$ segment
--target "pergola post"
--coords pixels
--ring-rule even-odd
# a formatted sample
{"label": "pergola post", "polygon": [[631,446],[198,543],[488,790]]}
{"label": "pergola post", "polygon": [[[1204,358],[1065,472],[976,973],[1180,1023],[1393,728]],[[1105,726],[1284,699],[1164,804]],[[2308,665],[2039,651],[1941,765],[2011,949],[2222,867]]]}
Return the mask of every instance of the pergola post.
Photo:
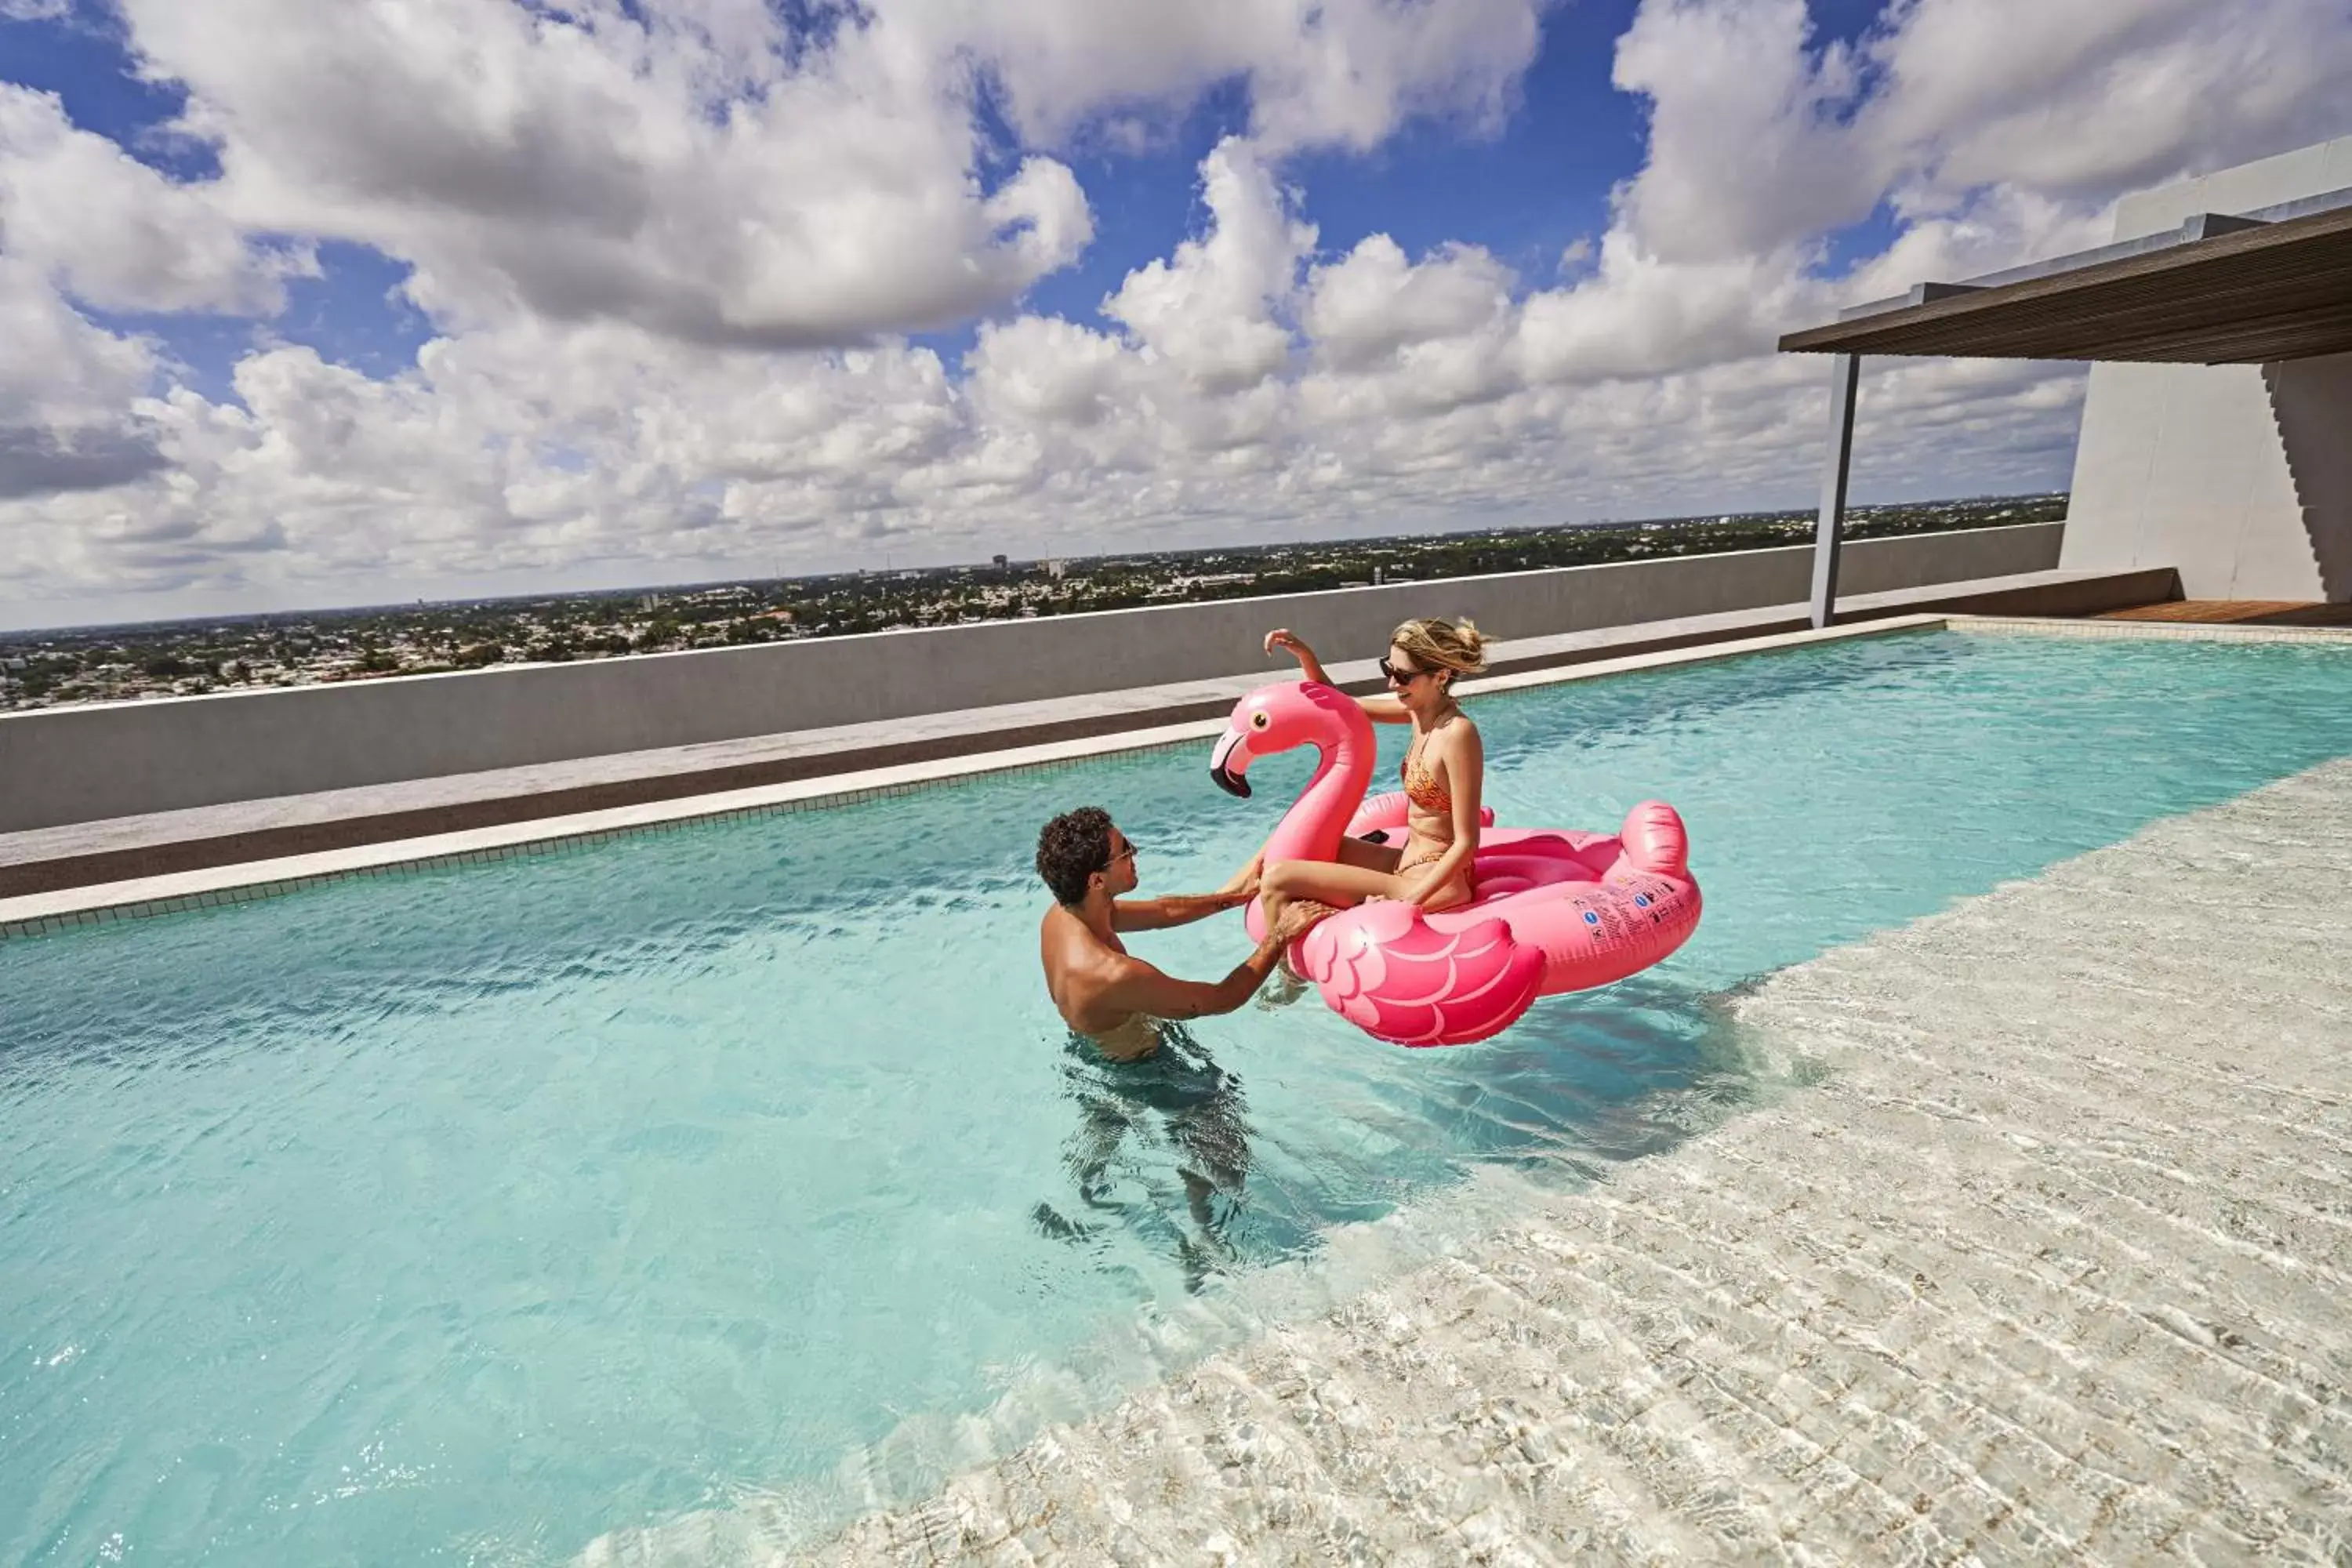
{"label": "pergola post", "polygon": [[1846,502],[1860,357],[1848,353],[1832,355],[1830,444],[1817,526],[1811,599],[1811,626],[1823,629],[1831,624],[1835,603],[1840,546]]}

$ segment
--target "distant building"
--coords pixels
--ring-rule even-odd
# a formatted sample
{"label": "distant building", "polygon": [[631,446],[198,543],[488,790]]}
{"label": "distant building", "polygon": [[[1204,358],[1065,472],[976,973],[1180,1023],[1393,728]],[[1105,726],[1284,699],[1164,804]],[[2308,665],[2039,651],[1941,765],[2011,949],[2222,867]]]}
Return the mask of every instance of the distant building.
{"label": "distant building", "polygon": [[999,553],[992,556],[992,563],[994,568],[1001,570],[1007,566],[1008,561],[1006,554]]}

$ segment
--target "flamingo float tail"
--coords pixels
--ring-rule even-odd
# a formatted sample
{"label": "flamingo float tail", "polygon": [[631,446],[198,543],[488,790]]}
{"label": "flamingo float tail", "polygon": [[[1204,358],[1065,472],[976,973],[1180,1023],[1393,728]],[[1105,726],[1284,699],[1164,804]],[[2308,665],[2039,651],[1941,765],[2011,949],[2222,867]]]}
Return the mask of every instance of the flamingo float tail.
{"label": "flamingo float tail", "polygon": [[1687,874],[1688,837],[1681,816],[1672,806],[1662,801],[1649,799],[1633,806],[1625,817],[1620,835],[1627,864],[1633,869],[1680,878]]}

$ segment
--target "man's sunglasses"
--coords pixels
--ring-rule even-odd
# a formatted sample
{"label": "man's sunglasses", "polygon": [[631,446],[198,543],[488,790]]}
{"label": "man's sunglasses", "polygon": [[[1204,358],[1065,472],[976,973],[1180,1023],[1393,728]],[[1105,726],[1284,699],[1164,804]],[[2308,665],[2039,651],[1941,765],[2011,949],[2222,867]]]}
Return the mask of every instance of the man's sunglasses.
{"label": "man's sunglasses", "polygon": [[1114,852],[1106,864],[1106,868],[1122,859],[1133,859],[1137,852],[1137,846],[1130,841],[1121,848]]}
{"label": "man's sunglasses", "polygon": [[1377,662],[1377,668],[1385,680],[1394,685],[1410,685],[1413,680],[1432,672],[1427,670],[1413,668],[1399,668],[1384,658]]}

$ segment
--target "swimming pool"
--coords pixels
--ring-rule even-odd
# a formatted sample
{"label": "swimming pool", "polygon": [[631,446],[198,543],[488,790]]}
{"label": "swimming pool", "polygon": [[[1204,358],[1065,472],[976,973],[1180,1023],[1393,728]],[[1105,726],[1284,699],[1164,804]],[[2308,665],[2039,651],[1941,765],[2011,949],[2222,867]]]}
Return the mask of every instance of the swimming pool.
{"label": "swimming pool", "polygon": [[[1378,1047],[1307,1000],[1201,1023],[1182,1058],[1128,1072],[1067,1051],[1034,975],[1034,826],[1069,804],[1108,804],[1139,844],[1147,890],[1211,886],[1250,851],[1307,774],[1303,756],[1260,768],[1249,804],[1209,786],[1206,743],[828,810],[608,842],[572,854],[337,884],[247,904],[0,945],[0,1562],[564,1563],[607,1532],[730,1509],[846,1474],[903,1496],[962,1451],[883,1440],[1053,1388],[1066,1412],[1206,1347],[1190,1307],[1315,1258],[1351,1227],[1504,1165],[1549,1182],[1664,1148],[1755,1089],[1712,1002],[1730,984],[2352,749],[2352,665],[2342,649],[1914,635],[1492,697],[1475,705],[1507,820],[1603,826],[1651,793],[1683,808],[1710,906],[1697,937],[1659,971],[1601,994],[1547,1000],[1501,1040],[1449,1053]],[[1137,942],[1180,972],[1222,973],[1242,943],[1233,918]]]}

